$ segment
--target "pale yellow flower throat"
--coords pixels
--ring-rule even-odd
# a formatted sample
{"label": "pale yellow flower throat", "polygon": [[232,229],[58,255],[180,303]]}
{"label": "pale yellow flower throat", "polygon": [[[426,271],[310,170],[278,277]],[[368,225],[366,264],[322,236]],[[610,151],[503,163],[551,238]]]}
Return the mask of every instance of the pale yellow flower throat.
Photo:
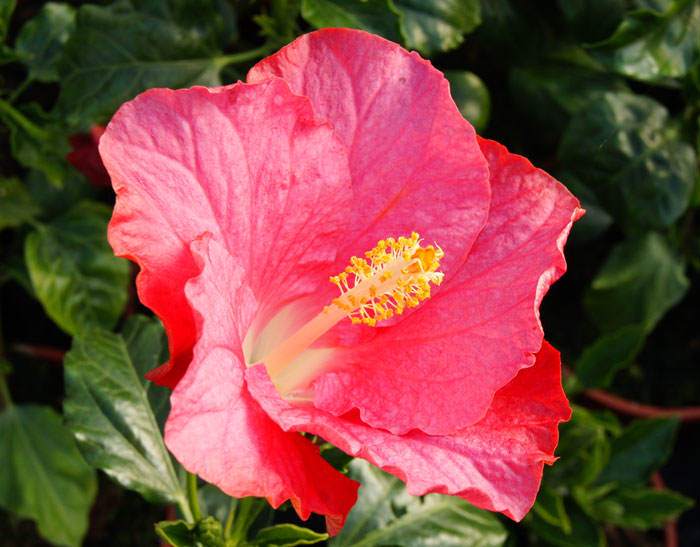
{"label": "pale yellow flower throat", "polygon": [[437,271],[444,253],[437,245],[421,246],[420,236],[414,232],[410,237],[388,238],[379,241],[375,247],[365,253],[365,258],[352,257],[349,266],[338,275],[330,278],[331,282],[338,286],[341,294],[312,319],[271,351],[261,360],[266,366],[269,374],[281,395],[286,395],[301,387],[311,379],[312,371],[306,370],[302,363],[295,363],[296,359],[327,331],[347,316],[353,323],[376,326],[377,322],[403,313],[405,309],[414,307],[431,296],[431,284],[438,285],[442,282],[444,273]]}

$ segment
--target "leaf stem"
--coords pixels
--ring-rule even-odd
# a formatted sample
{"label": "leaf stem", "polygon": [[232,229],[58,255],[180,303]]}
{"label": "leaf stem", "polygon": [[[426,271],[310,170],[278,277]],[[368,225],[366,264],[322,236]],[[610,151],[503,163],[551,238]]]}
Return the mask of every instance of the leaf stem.
{"label": "leaf stem", "polygon": [[277,45],[269,42],[257,48],[242,52],[218,56],[215,60],[219,69],[231,64],[237,64],[260,58],[277,49]]}
{"label": "leaf stem", "polygon": [[237,498],[231,498],[229,510],[225,523],[224,530],[224,539],[230,538],[232,527],[236,513],[238,502]]}
{"label": "leaf stem", "polygon": [[8,409],[13,407],[13,403],[6,381],[4,374],[0,373],[0,399],[2,403],[4,408],[8,408]]}
{"label": "leaf stem", "polygon": [[19,126],[28,134],[32,137],[38,140],[44,140],[48,139],[48,132],[43,129],[28,119],[25,115],[15,108],[8,102],[4,100],[0,100],[0,117],[4,117],[10,120]]}
{"label": "leaf stem", "polygon": [[201,520],[202,515],[199,502],[197,486],[197,475],[189,472],[187,472],[187,495],[192,513],[195,522]]}
{"label": "leaf stem", "polygon": [[10,366],[6,361],[4,357],[4,342],[2,330],[2,318],[0,315],[0,401],[3,407],[9,409],[13,407],[13,403],[8,386],[7,385],[5,377],[7,372],[11,370]]}
{"label": "leaf stem", "polygon": [[246,539],[248,530],[251,526],[252,522],[257,516],[257,512],[254,508],[256,503],[256,499],[252,497],[247,497],[239,500],[237,506],[238,511],[235,519],[235,523],[233,523],[230,532],[230,538],[242,542]]}
{"label": "leaf stem", "polygon": [[33,81],[33,78],[28,76],[14,91],[8,98],[8,103],[14,103],[22,94]]}

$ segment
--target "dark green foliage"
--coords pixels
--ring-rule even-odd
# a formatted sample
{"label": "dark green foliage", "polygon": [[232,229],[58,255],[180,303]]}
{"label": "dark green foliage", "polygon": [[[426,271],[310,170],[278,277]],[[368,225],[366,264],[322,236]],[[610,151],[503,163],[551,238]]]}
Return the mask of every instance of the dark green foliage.
{"label": "dark green foliage", "polygon": [[[685,514],[700,490],[696,443],[685,439],[697,432],[674,417],[634,420],[590,404],[591,389],[609,390],[645,405],[695,405],[700,398],[698,320],[700,271],[700,175],[700,4],[695,0],[285,0],[125,0],[78,3],[0,0],[0,327],[0,544],[38,545],[42,539],[56,545],[152,545],[160,539],[178,547],[291,546],[303,545],[419,547],[433,545],[605,547],[613,537],[633,537],[652,545],[669,519],[681,518],[681,541],[689,544],[699,534],[697,508]],[[334,25],[370,31],[415,50],[446,74],[457,109],[484,137],[496,139],[558,177],[580,199],[588,214],[574,226],[566,253],[570,271],[544,301],[541,317],[548,339],[563,352],[574,413],[570,422],[562,425],[556,464],[546,468],[537,504],[520,525],[475,508],[459,498],[434,495],[410,497],[400,481],[310,435],[329,464],[363,483],[359,499],[340,535],[329,539],[320,517],[301,524],[287,503],[274,511],[263,498],[233,499],[212,485],[200,484],[198,493],[186,492],[184,472],[169,456],[162,437],[171,391],[146,381],[144,374],[168,359],[167,339],[161,323],[138,304],[128,262],[114,257],[105,233],[114,198],[110,189],[92,186],[66,159],[74,133],[107,123],[118,107],[148,87],[228,84],[242,78],[253,63],[307,31]],[[67,352],[62,371],[49,365],[44,346]],[[649,481],[661,469],[669,487],[657,490]],[[98,494],[95,469],[102,470]],[[17,348],[34,348],[31,358]],[[142,524],[156,522],[154,532]]]}

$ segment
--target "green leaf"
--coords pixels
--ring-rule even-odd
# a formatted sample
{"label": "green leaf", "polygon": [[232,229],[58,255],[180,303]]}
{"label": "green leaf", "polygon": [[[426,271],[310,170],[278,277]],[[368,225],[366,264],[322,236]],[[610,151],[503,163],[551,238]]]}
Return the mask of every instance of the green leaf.
{"label": "green leaf", "polygon": [[33,200],[26,187],[16,178],[0,178],[0,230],[10,227],[15,227],[33,219],[39,213],[39,208]]}
{"label": "green leaf", "polygon": [[539,541],[532,542],[532,545],[540,545],[544,539],[546,545],[561,547],[605,547],[606,543],[603,529],[579,508],[573,504],[566,507],[570,520],[570,531],[566,531],[542,518],[540,512],[534,511],[525,519],[526,526],[535,533]]}
{"label": "green leaf", "polygon": [[609,386],[612,382],[616,373],[623,368],[631,364],[643,346],[646,338],[646,330],[642,325],[633,324],[621,328],[611,333],[602,335],[591,345],[585,348],[575,367],[577,377],[584,386],[590,388],[604,388]]}
{"label": "green leaf", "polygon": [[27,22],[22,28],[15,43],[15,49],[20,60],[28,67],[30,79],[46,82],[56,81],[58,77],[57,63],[62,51],[63,46],[71,35],[75,25],[75,10],[71,5],[49,2],[43,6],[39,14]]}
{"label": "green leaf", "polygon": [[683,77],[700,57],[700,4],[695,0],[661,0],[656,7],[647,7],[631,12],[622,22],[612,36],[604,41],[594,45],[593,51],[598,54],[599,58],[614,70],[628,77],[656,83],[664,83],[667,79]]}
{"label": "green leaf", "polygon": [[68,177],[74,176],[74,172],[64,158],[69,150],[68,142],[62,130],[55,125],[55,121],[51,118],[36,104],[24,105],[20,108],[16,108],[9,103],[0,99],[0,120],[10,130],[10,142],[12,153],[16,160],[24,166],[41,171],[53,185],[60,187]]}
{"label": "green leaf", "polygon": [[619,526],[644,530],[663,526],[669,520],[675,518],[694,505],[692,500],[678,493],[668,490],[658,490],[646,487],[630,487],[618,489],[587,509],[595,519]]}
{"label": "green leaf", "polygon": [[212,517],[207,517],[194,524],[188,523],[182,520],[172,521],[163,521],[156,524],[155,529],[157,535],[169,543],[174,547],[224,547],[224,542],[221,523]]}
{"label": "green leaf", "polygon": [[488,90],[485,85],[479,77],[472,73],[467,71],[449,70],[444,73],[450,84],[450,89],[452,97],[463,116],[474,126],[478,133],[486,129],[490,114],[490,98]]}
{"label": "green leaf", "polygon": [[598,478],[598,483],[611,482],[629,484],[644,483],[648,481],[651,474],[665,463],[672,453],[679,422],[676,418],[659,418],[635,421],[623,431],[621,435],[612,441],[610,459]]}
{"label": "green leaf", "polygon": [[526,119],[538,127],[545,128],[558,134],[563,131],[572,116],[586,106],[593,96],[610,91],[626,91],[627,87],[623,80],[615,75],[566,62],[552,62],[544,64],[516,67],[510,71],[508,82],[511,95],[518,109],[526,115]]}
{"label": "green leaf", "polygon": [[91,465],[102,470],[124,487],[138,492],[151,502],[179,502],[183,496],[148,400],[143,384],[137,373],[126,343],[121,336],[99,329],[93,329],[76,336],[71,349],[66,356],[64,366],[67,397],[64,404],[64,410],[69,427],[73,432],[86,459]]}
{"label": "green leaf", "polygon": [[147,372],[166,362],[168,358],[167,338],[163,326],[157,318],[150,318],[136,313],[127,319],[122,330],[122,336],[127,346],[130,358],[148,396],[150,406],[162,431],[170,408],[169,399],[171,391],[165,387],[154,384],[144,377]]}
{"label": "green leaf", "polygon": [[559,487],[563,485],[587,485],[593,483],[609,461],[611,449],[609,438],[609,433],[619,431],[619,425],[614,417],[605,414],[595,413],[579,407],[574,407],[572,418],[569,422],[562,425],[560,429],[561,435],[556,455],[561,459],[545,475],[545,483],[551,487]]}
{"label": "green leaf", "polygon": [[[65,46],[64,55],[59,67],[62,84],[57,109],[65,118],[70,126],[88,127],[93,123],[106,121],[120,105],[142,91],[152,87],[182,88],[197,84],[220,85],[219,72],[226,62],[217,46],[223,23],[215,8],[214,0],[202,2],[173,2],[140,2],[141,10],[137,9],[127,2],[118,2],[108,7],[84,5],[77,12],[75,31]],[[210,17],[209,26],[204,23],[206,16]]]}
{"label": "green leaf", "polygon": [[300,13],[301,5],[301,0],[271,0],[268,8],[261,13],[252,18],[260,28],[260,34],[268,39],[268,43],[283,45],[295,39],[297,35],[301,32],[297,23]]}
{"label": "green leaf", "polygon": [[557,174],[557,178],[562,181],[573,194],[579,198],[582,206],[586,212],[583,218],[576,222],[571,233],[570,240],[572,244],[583,243],[596,239],[608,230],[613,223],[613,219],[601,206],[594,192],[568,171],[565,171]]}
{"label": "green leaf", "polygon": [[106,228],[111,211],[109,207],[99,203],[86,201],[80,203],[68,212],[50,223],[39,227],[25,238],[25,259],[36,295],[49,316],[67,333],[75,334],[91,326],[113,327],[121,314],[127,300],[127,287],[129,280],[129,267],[125,260],[114,256],[106,240]]}
{"label": "green leaf", "polygon": [[505,529],[493,514],[475,508],[465,501],[457,497],[432,494],[419,498],[408,495],[400,481],[362,460],[355,460],[350,464],[351,476],[362,483],[358,501],[351,512],[342,531],[328,543],[332,546],[344,546],[365,547],[383,545],[400,545],[406,547],[415,547],[432,545],[451,546],[471,545],[475,547],[500,546],[505,543],[507,536]]}
{"label": "green leaf", "polygon": [[10,21],[16,5],[16,0],[0,0],[0,45],[4,42],[7,34],[7,30],[9,26]]}
{"label": "green leaf", "polygon": [[175,521],[162,521],[155,524],[155,531],[158,536],[174,547],[196,547],[194,532],[195,524],[190,524],[182,520]]}
{"label": "green leaf", "polygon": [[623,17],[625,10],[625,0],[558,0],[558,5],[568,26],[572,29],[576,37],[581,41],[590,42],[601,40],[609,36],[619,24]]}
{"label": "green leaf", "polygon": [[391,0],[398,13],[401,33],[408,48],[417,50],[425,56],[429,56],[434,53],[455,48],[462,43],[464,35],[474,30],[481,23],[481,10],[479,0]]}
{"label": "green leaf", "polygon": [[602,332],[610,332],[628,325],[639,325],[649,333],[667,311],[679,302],[688,290],[689,282],[685,275],[683,262],[672,253],[663,237],[655,233],[649,233],[639,238],[628,239],[615,247],[601,269],[593,280],[590,289],[584,299],[585,307]]}
{"label": "green leaf", "polygon": [[201,486],[198,490],[199,499],[202,505],[202,510],[203,514],[211,515],[221,522],[225,521],[232,505],[236,506],[239,500],[232,498],[223,492],[218,488],[212,484],[206,483]]}
{"label": "green leaf", "polygon": [[87,530],[89,511],[97,490],[96,474],[83,460],[70,433],[61,422],[61,417],[49,407],[27,405],[23,406],[11,406],[0,413],[0,460],[3,464],[3,471],[0,475],[0,505],[19,516],[35,520],[40,534],[49,542],[59,545],[79,546]]}
{"label": "green leaf", "polygon": [[567,535],[572,534],[572,526],[571,521],[567,513],[564,501],[564,496],[556,491],[552,488],[545,485],[541,488],[537,498],[536,503],[533,507],[533,511],[544,521],[551,525],[561,529]]}
{"label": "green leaf", "polygon": [[667,110],[659,103],[647,97],[625,93],[605,93],[593,99],[573,117],[563,136],[559,151],[560,159],[574,175],[593,190],[600,202],[627,231],[636,233],[642,230],[664,228],[675,222],[686,209],[697,177],[696,156],[691,146],[677,138],[669,122]]}
{"label": "green leaf", "polygon": [[398,14],[392,10],[387,0],[302,0],[301,9],[302,17],[316,28],[340,27],[361,29],[379,35],[396,42],[401,41],[398,23]]}
{"label": "green leaf", "polygon": [[41,208],[42,216],[46,218],[53,218],[70,210],[75,204],[84,200],[95,198],[97,194],[95,187],[89,184],[80,176],[74,170],[73,175],[66,178],[61,186],[54,185],[41,170],[31,169],[23,179],[33,199]]}
{"label": "green leaf", "polygon": [[328,534],[315,532],[315,531],[292,524],[285,523],[261,529],[252,541],[252,545],[257,545],[271,547],[293,547],[301,545],[312,545],[328,539]]}

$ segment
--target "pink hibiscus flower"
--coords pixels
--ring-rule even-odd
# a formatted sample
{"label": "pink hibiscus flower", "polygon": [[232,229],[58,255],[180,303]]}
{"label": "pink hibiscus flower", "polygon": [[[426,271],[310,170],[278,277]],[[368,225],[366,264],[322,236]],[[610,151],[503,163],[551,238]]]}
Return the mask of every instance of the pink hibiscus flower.
{"label": "pink hibiscus flower", "polygon": [[413,495],[435,492],[460,496],[479,506],[520,520],[534,503],[544,463],[553,463],[558,424],[571,414],[561,386],[559,354],[544,342],[538,309],[547,288],[566,270],[562,249],[573,222],[582,214],[578,201],[557,181],[499,144],[478,138],[453,104],[445,77],[419,56],[381,38],[360,31],[333,29],[306,34],[250,70],[246,82],[218,88],[153,89],[121,107],[101,139],[100,150],[118,197],[108,236],[116,253],[139,263],[138,291],[142,301],[162,319],[169,336],[171,361],[150,373],[150,379],[173,389],[165,443],[183,466],[233,496],[262,496],[275,506],[289,499],[303,520],[312,512],[325,515],[330,533],[338,532],[355,500],[358,485],[326,463],[304,432],[319,436],[352,455],[366,459],[404,480]]}

